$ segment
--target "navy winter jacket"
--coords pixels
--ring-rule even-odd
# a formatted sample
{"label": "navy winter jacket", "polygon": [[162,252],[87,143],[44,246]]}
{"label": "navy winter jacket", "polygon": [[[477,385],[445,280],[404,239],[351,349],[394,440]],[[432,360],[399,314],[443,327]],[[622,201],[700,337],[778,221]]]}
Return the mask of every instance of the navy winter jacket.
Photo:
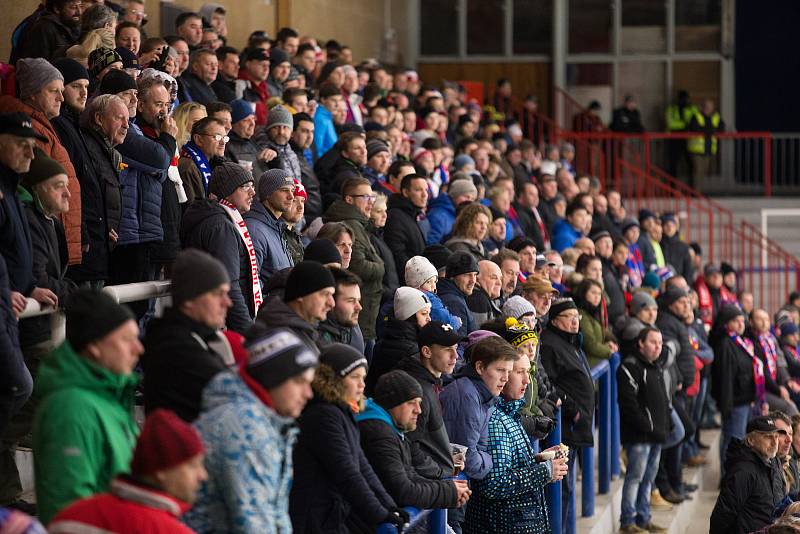
{"label": "navy winter jacket", "polygon": [[437,198],[432,201],[428,210],[427,219],[430,224],[430,229],[427,234],[426,241],[428,245],[438,244],[444,242],[445,237],[449,236],[456,219],[456,207],[448,194],[440,194]]}
{"label": "navy winter jacket", "polygon": [[438,295],[444,305],[452,315],[460,318],[462,323],[458,331],[462,336],[466,336],[477,328],[474,317],[467,304],[465,295],[455,284],[451,279],[439,279],[437,286]]}
{"label": "navy winter jacket", "polygon": [[283,220],[275,218],[261,202],[254,202],[250,210],[243,216],[251,236],[256,255],[262,288],[266,288],[269,279],[275,272],[295,266],[283,235],[285,224]]}

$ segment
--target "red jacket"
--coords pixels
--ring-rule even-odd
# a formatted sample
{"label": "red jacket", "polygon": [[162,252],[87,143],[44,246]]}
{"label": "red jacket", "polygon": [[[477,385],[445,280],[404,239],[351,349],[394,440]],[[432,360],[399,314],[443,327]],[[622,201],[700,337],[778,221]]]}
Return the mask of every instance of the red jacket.
{"label": "red jacket", "polygon": [[112,481],[110,493],[97,495],[77,501],[59,513],[48,526],[48,532],[52,534],[93,534],[99,532],[106,532],[118,534],[195,534],[192,530],[177,519],[191,507],[164,493],[137,483],[126,477],[118,477]]}

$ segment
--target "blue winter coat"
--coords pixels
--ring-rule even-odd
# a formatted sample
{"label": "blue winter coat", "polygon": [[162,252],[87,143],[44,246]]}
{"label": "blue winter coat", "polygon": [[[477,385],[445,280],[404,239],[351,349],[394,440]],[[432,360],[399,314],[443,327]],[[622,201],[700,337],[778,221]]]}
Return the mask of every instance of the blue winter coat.
{"label": "blue winter coat", "polygon": [[427,215],[427,220],[430,225],[430,229],[427,233],[426,240],[427,245],[443,243],[445,237],[450,234],[456,219],[456,207],[448,194],[442,194],[435,198],[431,203]]}
{"label": "blue winter coat", "polygon": [[488,475],[493,466],[492,456],[488,453],[488,425],[498,399],[488,389],[480,377],[471,366],[465,366],[454,375],[455,380],[446,386],[442,391],[439,398],[441,403],[443,420],[451,443],[463,445],[468,448],[465,461],[464,474],[471,479],[479,481]]}
{"label": "blue winter coat", "polygon": [[35,286],[33,271],[33,252],[30,231],[23,205],[16,191],[20,180],[20,175],[0,163],[0,253],[6,261],[10,289],[27,296],[32,292]]}
{"label": "blue winter coat", "polygon": [[122,203],[122,212],[119,229],[118,245],[136,244],[163,240],[164,235],[161,219],[162,186],[167,177],[167,172],[175,152],[175,140],[167,134],[161,134],[158,141],[145,137],[136,122],[131,122],[129,130],[124,142],[116,148],[122,155],[127,168],[120,173],[120,182],[123,188]]}
{"label": "blue winter coat", "polygon": [[194,506],[184,517],[184,521],[198,534],[218,532],[237,533],[287,533],[292,531],[288,511],[293,466],[292,454],[297,432],[293,419],[280,416],[256,397],[242,379],[232,372],[226,371],[218,374],[204,390],[201,416],[195,423],[206,447],[205,464],[209,477],[200,490]]}
{"label": "blue winter coat", "polygon": [[488,532],[499,534],[549,533],[550,527],[544,493],[544,488],[552,476],[552,463],[536,463],[530,441],[521,424],[519,410],[525,403],[525,398],[512,401],[500,400],[489,421],[488,436],[488,451],[492,459],[492,468],[486,477],[472,484],[473,494],[469,502],[463,532],[467,534],[482,534]]}
{"label": "blue winter coat", "polygon": [[567,248],[572,247],[579,238],[583,237],[582,233],[574,229],[566,219],[562,219],[555,223],[552,232],[551,241],[552,247],[560,253]]}
{"label": "blue winter coat", "polygon": [[314,117],[314,125],[315,127],[314,142],[317,154],[320,158],[334,146],[338,138],[333,122],[332,114],[323,106],[319,106],[316,111]]}
{"label": "blue winter coat", "polygon": [[477,328],[474,317],[466,302],[466,297],[462,291],[458,288],[452,280],[448,279],[439,279],[437,286],[438,295],[444,305],[451,314],[461,319],[462,323],[458,331],[462,336],[466,336]]}
{"label": "blue winter coat", "polygon": [[276,219],[261,202],[254,202],[251,208],[243,217],[249,230],[255,251],[262,288],[266,288],[269,279],[275,272],[295,266],[283,235],[285,224],[281,219]]}

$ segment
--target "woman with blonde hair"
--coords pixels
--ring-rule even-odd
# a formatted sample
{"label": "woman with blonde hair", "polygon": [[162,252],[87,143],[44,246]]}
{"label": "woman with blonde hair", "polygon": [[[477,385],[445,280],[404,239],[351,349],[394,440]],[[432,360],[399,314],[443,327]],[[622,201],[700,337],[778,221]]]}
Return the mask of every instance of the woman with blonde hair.
{"label": "woman with blonde hair", "polygon": [[173,113],[173,117],[178,128],[178,132],[176,137],[177,145],[179,149],[189,141],[191,129],[196,122],[207,116],[207,112],[205,106],[196,102],[184,102],[177,107]]}
{"label": "woman with blonde hair", "polygon": [[478,203],[473,203],[463,208],[458,215],[454,224],[451,239],[444,244],[453,252],[465,251],[473,255],[477,261],[488,259],[487,252],[482,242],[487,237],[489,226],[492,221],[492,216],[488,207]]}

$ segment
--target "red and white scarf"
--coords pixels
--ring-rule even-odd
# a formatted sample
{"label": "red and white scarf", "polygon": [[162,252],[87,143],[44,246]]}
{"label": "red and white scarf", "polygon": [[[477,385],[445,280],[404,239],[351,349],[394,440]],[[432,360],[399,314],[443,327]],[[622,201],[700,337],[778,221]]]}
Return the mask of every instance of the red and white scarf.
{"label": "red and white scarf", "polygon": [[758,336],[758,341],[764,353],[767,364],[768,370],[773,381],[775,381],[777,376],[777,348],[771,334],[767,333]]}
{"label": "red and white scarf", "polygon": [[250,263],[253,299],[254,305],[254,313],[257,314],[260,307],[263,302],[263,295],[259,278],[259,270],[256,257],[255,249],[248,229],[239,210],[231,203],[225,199],[220,199],[219,203],[228,214],[235,226],[244,244],[247,251]]}

